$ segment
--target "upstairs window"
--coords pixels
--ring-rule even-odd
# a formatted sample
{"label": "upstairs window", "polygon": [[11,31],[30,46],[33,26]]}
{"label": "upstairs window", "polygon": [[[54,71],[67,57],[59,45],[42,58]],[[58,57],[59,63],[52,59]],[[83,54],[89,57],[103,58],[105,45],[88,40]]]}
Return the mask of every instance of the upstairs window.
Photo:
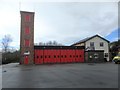
{"label": "upstairs window", "polygon": [[104,43],[102,42],[100,42],[100,47],[103,47],[104,45]]}
{"label": "upstairs window", "polygon": [[90,42],[90,47],[94,47],[94,42]]}
{"label": "upstairs window", "polygon": [[25,42],[25,46],[28,47],[30,46],[30,41],[26,39]]}
{"label": "upstairs window", "polygon": [[25,21],[28,22],[30,21],[30,15],[25,15]]}
{"label": "upstairs window", "polygon": [[30,33],[30,29],[27,25],[25,28],[25,34],[29,34]]}

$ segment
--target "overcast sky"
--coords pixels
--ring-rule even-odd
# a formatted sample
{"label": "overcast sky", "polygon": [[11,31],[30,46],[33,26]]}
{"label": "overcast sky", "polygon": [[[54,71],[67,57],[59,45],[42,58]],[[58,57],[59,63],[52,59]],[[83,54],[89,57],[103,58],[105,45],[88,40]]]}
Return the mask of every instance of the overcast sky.
{"label": "overcast sky", "polygon": [[[12,36],[13,40],[13,43],[12,41],[11,46],[19,48],[20,36],[20,10],[23,11],[30,11],[35,12],[35,25],[34,32],[35,38],[34,36],[35,43],[42,42],[52,41],[54,40],[65,45],[70,45],[82,39],[93,35],[98,34],[104,37],[106,37],[117,29],[118,29],[118,3],[116,2],[110,2],[107,0],[108,2],[94,2],[96,1],[88,2],[78,2],[78,0],[75,2],[72,0],[65,2],[58,0],[61,2],[55,2],[55,0],[52,2],[32,2],[32,0],[28,1],[30,2],[25,2],[14,0],[16,1],[12,0],[11,2],[8,2],[8,0],[2,0],[0,4],[0,41],[4,35],[9,34]],[[47,0],[46,0],[44,1],[49,1]]]}

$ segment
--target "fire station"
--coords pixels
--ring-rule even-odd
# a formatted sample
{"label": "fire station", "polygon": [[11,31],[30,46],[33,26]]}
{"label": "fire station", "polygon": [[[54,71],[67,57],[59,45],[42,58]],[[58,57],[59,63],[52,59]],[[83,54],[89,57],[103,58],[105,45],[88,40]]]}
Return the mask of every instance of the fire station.
{"label": "fire station", "polygon": [[[90,50],[86,51],[86,49],[84,45],[78,45],[74,44],[70,46],[44,46],[34,45],[34,18],[35,14],[34,12],[20,11],[21,17],[21,21],[20,43],[20,53],[21,57],[20,62],[22,64],[44,64],[65,63],[75,63],[92,62],[103,62],[104,58],[104,50],[100,49],[102,50]],[[110,42],[106,40],[105,40],[108,44]],[[103,38],[102,39],[103,41]],[[95,58],[92,58],[93,57]]]}

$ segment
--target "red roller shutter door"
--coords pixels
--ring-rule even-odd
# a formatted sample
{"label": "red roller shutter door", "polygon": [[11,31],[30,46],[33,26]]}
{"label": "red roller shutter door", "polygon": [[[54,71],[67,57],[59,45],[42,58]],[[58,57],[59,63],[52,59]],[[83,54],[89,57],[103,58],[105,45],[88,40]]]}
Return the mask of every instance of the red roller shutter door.
{"label": "red roller shutter door", "polygon": [[70,54],[71,62],[73,62],[73,50],[70,49]]}
{"label": "red roller shutter door", "polygon": [[55,52],[54,56],[55,54],[54,60],[55,58],[55,63],[58,63],[58,58],[59,60],[58,55],[58,50],[56,48]]}
{"label": "red roller shutter door", "polygon": [[50,59],[49,60],[50,63],[53,63],[53,57],[52,50],[49,50]]}
{"label": "red roller shutter door", "polygon": [[71,51],[72,58],[72,62],[76,62],[75,57],[75,50],[73,48]]}
{"label": "red roller shutter door", "polygon": [[82,51],[82,50],[79,50],[79,62],[82,62],[82,56],[83,58]]}
{"label": "red roller shutter door", "polygon": [[65,51],[66,50],[62,50],[61,53],[61,60],[63,64],[65,61],[64,55]]}
{"label": "red roller shutter door", "polygon": [[81,51],[81,57],[80,62],[84,62],[84,53],[85,55],[84,50],[83,48]]}
{"label": "red roller shutter door", "polygon": [[76,62],[80,62],[80,58],[81,50],[77,49],[76,52]]}
{"label": "red roller shutter door", "polygon": [[48,50],[45,49],[44,52],[44,62],[45,64],[48,63]]}
{"label": "red roller shutter door", "polygon": [[39,64],[43,64],[43,50],[39,50]]}
{"label": "red roller shutter door", "polygon": [[56,63],[60,63],[60,50],[58,48],[56,51]]}
{"label": "red roller shutter door", "polygon": [[51,63],[54,63],[54,50],[52,48],[51,53]]}
{"label": "red roller shutter door", "polygon": [[72,56],[72,51],[73,50],[69,49],[69,60],[71,63],[73,59]]}
{"label": "red roller shutter door", "polygon": [[36,64],[39,64],[39,50],[36,50]]}
{"label": "red roller shutter door", "polygon": [[64,55],[65,51],[65,50],[62,49],[61,52],[61,63],[64,63],[65,61]]}
{"label": "red roller shutter door", "polygon": [[70,60],[69,49],[67,49],[67,62],[70,63]]}
{"label": "red roller shutter door", "polygon": [[61,64],[63,60],[62,59],[62,48],[60,51],[60,62]]}
{"label": "red roller shutter door", "polygon": [[68,62],[67,55],[68,52],[66,48],[65,50],[65,54],[64,52],[65,56],[64,54],[65,62],[66,64]]}
{"label": "red roller shutter door", "polygon": [[56,62],[55,57],[56,55],[55,54],[56,50],[53,49],[52,52],[52,59],[54,64]]}
{"label": "red roller shutter door", "polygon": [[63,63],[66,63],[66,57],[65,59],[66,51],[67,50],[63,50],[62,54],[63,56]]}
{"label": "red roller shutter door", "polygon": [[51,63],[51,54],[49,48],[47,51],[47,63]]}
{"label": "red roller shutter door", "polygon": [[83,50],[80,49],[78,50],[76,50],[76,56],[77,56],[79,57],[75,59],[77,59],[77,62],[84,62],[84,50],[82,49]]}
{"label": "red roller shutter door", "polygon": [[72,50],[69,49],[69,57],[68,55],[69,59],[70,64],[72,61],[72,57],[71,53],[72,55]]}
{"label": "red roller shutter door", "polygon": [[69,49],[66,49],[66,58],[68,64],[69,62]]}
{"label": "red roller shutter door", "polygon": [[34,62],[36,65],[37,54],[35,49],[34,52]]}
{"label": "red roller shutter door", "polygon": [[53,59],[53,63],[57,62],[56,61],[54,55],[55,57],[55,52],[56,52],[53,48],[52,53]]}

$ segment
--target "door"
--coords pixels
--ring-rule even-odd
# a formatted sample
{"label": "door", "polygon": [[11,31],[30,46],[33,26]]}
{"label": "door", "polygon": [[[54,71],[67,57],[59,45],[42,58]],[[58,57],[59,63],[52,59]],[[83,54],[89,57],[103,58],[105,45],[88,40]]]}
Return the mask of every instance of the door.
{"label": "door", "polygon": [[28,64],[28,56],[25,56],[24,59],[24,64]]}

